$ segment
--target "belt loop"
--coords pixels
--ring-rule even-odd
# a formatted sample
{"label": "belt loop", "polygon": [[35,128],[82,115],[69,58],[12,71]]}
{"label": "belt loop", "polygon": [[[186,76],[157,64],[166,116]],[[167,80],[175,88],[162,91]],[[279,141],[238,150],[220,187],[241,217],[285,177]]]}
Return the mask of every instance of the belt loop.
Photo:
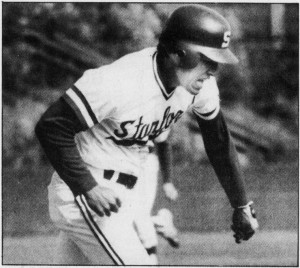
{"label": "belt loop", "polygon": [[113,182],[119,183],[125,186],[126,188],[131,189],[134,187],[138,178],[136,176],[112,170],[104,170],[103,175],[104,178]]}

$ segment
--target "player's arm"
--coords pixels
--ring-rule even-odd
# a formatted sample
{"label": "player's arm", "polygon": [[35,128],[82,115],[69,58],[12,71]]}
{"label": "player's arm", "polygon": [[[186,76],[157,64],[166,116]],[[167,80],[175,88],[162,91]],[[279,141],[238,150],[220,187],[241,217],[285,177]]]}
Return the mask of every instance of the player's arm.
{"label": "player's arm", "polygon": [[211,163],[221,184],[224,189],[232,207],[234,208],[233,220],[233,224],[232,228],[235,232],[236,242],[240,243],[241,239],[247,240],[253,235],[255,230],[258,226],[252,207],[251,208],[252,203],[247,198],[244,178],[240,166],[235,146],[232,139],[231,135],[220,107],[219,95],[219,91],[214,77],[212,77],[206,82],[206,86],[202,88],[200,93],[194,104],[193,109],[196,119],[201,130],[202,135],[206,152]]}
{"label": "player's arm", "polygon": [[254,202],[249,202],[246,195],[245,182],[241,171],[235,147],[222,112],[220,111],[212,120],[206,120],[196,115],[196,119],[200,127],[205,147],[207,154],[220,182],[224,189],[229,199],[231,205],[234,209],[232,230],[235,232],[234,237],[236,238],[236,242],[239,243],[243,240],[247,240],[251,238],[258,226],[254,211],[251,205]]}
{"label": "player's arm", "polygon": [[[120,200],[113,191],[98,184],[86,166],[77,148],[75,141],[75,135],[80,132],[87,130],[90,126],[82,119],[88,115],[84,115],[80,114],[80,109],[74,108],[76,105],[66,93],[65,95],[49,107],[47,111],[44,113],[36,126],[35,131],[40,143],[44,150],[46,155],[56,171],[69,187],[75,196],[83,194],[92,209],[101,216],[105,215],[109,216],[111,211],[116,212],[120,204]],[[80,99],[76,98],[77,102]],[[81,111],[83,106],[81,104]]]}
{"label": "player's arm", "polygon": [[160,168],[161,170],[163,183],[167,183],[172,182],[173,171],[172,168],[172,152],[170,143],[167,141],[162,141],[164,142],[160,142],[156,143],[158,158],[159,158]]}
{"label": "player's arm", "polygon": [[246,195],[245,184],[239,164],[235,147],[222,112],[221,110],[212,120],[205,120],[196,115],[196,119],[201,130],[202,135],[206,152],[219,180],[225,191],[233,208],[236,208],[247,204],[248,200]]}
{"label": "player's arm", "polygon": [[173,157],[171,145],[167,140],[165,140],[160,142],[156,142],[157,152],[159,160],[161,173],[163,182],[163,189],[165,194],[168,199],[172,200],[176,200],[178,197],[178,193],[172,181],[173,177]]}
{"label": "player's arm", "polygon": [[64,99],[65,98],[61,98],[51,105],[38,122],[35,129],[36,135],[39,140],[42,147],[51,164],[60,176],[66,183],[75,195],[91,190],[97,183],[83,162],[75,143],[75,135],[81,131],[85,131],[88,127],[81,123],[74,112]]}

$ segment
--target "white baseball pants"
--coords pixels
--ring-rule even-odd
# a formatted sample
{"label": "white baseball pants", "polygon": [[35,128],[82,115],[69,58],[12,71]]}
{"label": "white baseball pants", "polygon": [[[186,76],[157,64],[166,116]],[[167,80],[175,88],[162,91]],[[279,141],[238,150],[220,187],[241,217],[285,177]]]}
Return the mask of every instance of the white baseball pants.
{"label": "white baseball pants", "polygon": [[60,178],[55,172],[53,175],[52,180],[48,188],[49,192],[49,206],[50,216],[53,221],[60,230],[59,242],[56,254],[56,264],[75,264],[122,265],[153,265],[153,262],[147,253],[140,240],[133,226],[133,220],[137,211],[136,207],[133,203],[137,201],[134,189],[128,189],[124,186],[115,182],[109,180],[103,179],[103,171],[98,170],[97,174],[93,173],[99,184],[105,185],[110,187],[118,193],[121,199],[122,205],[118,213],[112,213],[110,217],[100,217],[88,207],[83,195],[77,196],[75,201],[73,194],[69,188]]}

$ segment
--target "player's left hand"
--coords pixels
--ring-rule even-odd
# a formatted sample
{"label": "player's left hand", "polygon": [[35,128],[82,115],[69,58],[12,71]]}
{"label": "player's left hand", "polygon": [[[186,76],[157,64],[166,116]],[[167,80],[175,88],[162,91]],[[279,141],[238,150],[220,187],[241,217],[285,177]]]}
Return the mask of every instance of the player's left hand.
{"label": "player's left hand", "polygon": [[163,189],[166,197],[171,200],[173,201],[177,199],[178,197],[178,192],[174,185],[172,184],[174,183],[168,182],[163,184]]}
{"label": "player's left hand", "polygon": [[233,223],[231,227],[234,233],[235,242],[239,244],[243,240],[248,240],[254,235],[255,231],[258,227],[259,226],[257,221],[255,212],[253,208],[252,207],[253,203],[252,201],[247,204],[247,205],[237,208],[234,210],[232,219]]}

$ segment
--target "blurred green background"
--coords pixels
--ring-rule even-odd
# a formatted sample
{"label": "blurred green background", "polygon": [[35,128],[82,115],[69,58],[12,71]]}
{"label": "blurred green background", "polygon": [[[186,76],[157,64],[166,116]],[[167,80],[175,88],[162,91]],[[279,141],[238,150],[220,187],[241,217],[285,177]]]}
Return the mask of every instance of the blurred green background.
{"label": "blurred green background", "polygon": [[[157,44],[157,39],[167,17],[180,4],[128,3],[4,3],[2,5],[2,191],[2,219],[4,235],[22,235],[53,232],[54,228],[49,218],[47,202],[47,185],[53,172],[34,135],[34,126],[44,110],[78,79],[86,69],[109,63],[127,53]],[[298,230],[299,178],[299,132],[299,89],[299,4],[219,3],[205,5],[215,8],[226,17],[232,26],[233,38],[231,42],[232,49],[240,59],[239,66],[222,66],[217,76],[223,107],[238,149],[250,197],[255,203],[262,230]],[[177,227],[183,231],[214,231],[229,230],[231,209],[204,152],[201,136],[197,131],[191,115],[187,114],[173,130],[172,141],[175,157],[175,176],[174,181],[180,192],[180,199],[172,205],[167,202],[159,191],[154,211],[163,206],[169,206],[174,213]]]}

